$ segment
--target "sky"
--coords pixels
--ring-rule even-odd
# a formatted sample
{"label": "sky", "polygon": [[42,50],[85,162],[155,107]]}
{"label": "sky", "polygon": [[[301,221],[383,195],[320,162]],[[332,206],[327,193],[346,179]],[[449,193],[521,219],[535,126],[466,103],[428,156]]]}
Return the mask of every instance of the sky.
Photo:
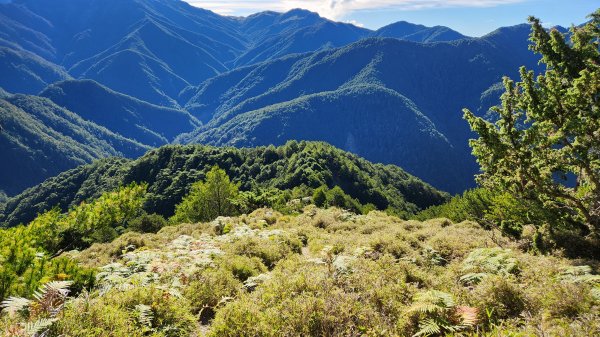
{"label": "sky", "polygon": [[302,8],[317,12],[322,16],[333,20],[353,23],[371,29],[376,29],[391,23],[403,20],[429,26],[441,25],[449,27],[469,36],[480,36],[490,32],[499,27],[523,23],[530,14],[538,17],[548,26],[561,25],[567,27],[573,24],[579,24],[586,21],[586,16],[600,7],[600,0],[279,0],[244,0],[218,1],[184,0],[195,6],[211,10],[224,15],[244,16],[266,10],[285,11],[295,8]]}

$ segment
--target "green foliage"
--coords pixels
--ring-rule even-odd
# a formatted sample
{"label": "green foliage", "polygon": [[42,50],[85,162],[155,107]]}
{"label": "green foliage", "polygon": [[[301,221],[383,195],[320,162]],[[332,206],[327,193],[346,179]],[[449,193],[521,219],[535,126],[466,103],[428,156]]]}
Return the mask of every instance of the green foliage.
{"label": "green foliage", "polygon": [[106,293],[102,296],[93,293],[88,295],[81,296],[66,304],[63,316],[57,323],[53,331],[56,336],[62,335],[77,337],[108,336],[133,336],[172,337],[189,336],[196,323],[196,319],[192,314],[189,302],[185,299],[173,296],[166,290],[151,286],[139,286],[124,290],[113,290]]}
{"label": "green foliage", "polygon": [[112,156],[138,157],[150,148],[99,126],[59,106],[44,98],[19,94],[0,99],[0,124],[2,128],[0,135],[0,156],[3,160],[3,164],[0,168],[0,187],[13,196],[18,193],[64,171],[89,163],[96,159]]}
{"label": "green foliage", "polygon": [[99,199],[79,205],[66,214],[61,214],[57,208],[40,215],[28,225],[0,230],[0,300],[13,294],[28,296],[45,281],[68,279],[74,281],[73,289],[77,291],[91,286],[94,281],[93,271],[82,267],[67,257],[52,258],[68,250],[85,248],[95,242],[111,241],[124,231],[129,221],[137,216],[141,210],[146,185],[132,185],[101,195]]}
{"label": "green foliage", "polygon": [[466,273],[459,279],[464,283],[469,284],[473,284],[478,282],[489,275],[496,275],[507,276],[517,273],[519,269],[518,264],[518,260],[514,258],[510,250],[504,250],[500,248],[480,248],[472,251],[463,262],[462,271]]}
{"label": "green foliage", "polygon": [[[485,187],[501,189],[517,197],[519,201],[533,201],[558,214],[569,221],[575,221],[587,226],[587,232],[598,234],[600,230],[600,164],[597,132],[600,127],[600,106],[597,99],[600,86],[600,53],[598,46],[600,15],[599,11],[591,16],[592,20],[584,26],[571,28],[570,42],[557,29],[547,31],[537,19],[532,17],[531,49],[542,55],[542,61],[547,67],[545,73],[534,78],[534,72],[521,68],[521,81],[516,83],[508,78],[504,79],[505,92],[502,97],[502,106],[494,109],[498,116],[497,121],[492,123],[475,116],[470,110],[465,110],[465,118],[480,137],[470,143],[483,172],[477,179]],[[552,224],[558,227],[560,222]]]}
{"label": "green foliage", "polygon": [[209,221],[214,219],[219,216],[224,216],[233,215],[236,211],[233,201],[238,195],[238,185],[231,182],[229,177],[225,171],[215,165],[207,174],[206,179],[192,185],[190,193],[176,207],[175,214],[171,220],[174,223]]}
{"label": "green foliage", "polygon": [[[272,188],[282,191],[283,199],[300,199],[312,196],[314,189],[324,185],[330,188],[338,186],[348,195],[362,204],[371,203],[381,210],[394,209],[403,214],[411,214],[426,207],[443,203],[448,196],[395,166],[374,164],[324,143],[302,141],[294,142],[275,148],[277,156],[267,155],[265,147],[239,149],[226,147],[220,148],[198,145],[183,146],[177,145],[166,146],[149,152],[138,160],[110,159],[104,160],[66,172],[11,199],[7,203],[0,220],[7,227],[30,222],[37,215],[57,205],[63,212],[85,200],[98,197],[103,193],[134,182],[146,182],[149,186],[143,210],[170,218],[174,214],[175,206],[190,192],[192,184],[205,179],[209,170],[216,165],[225,171],[234,184],[239,184],[240,191],[250,191],[260,198],[264,193],[269,199]],[[242,206],[239,211],[246,213]],[[288,190],[293,196],[286,195]]]}
{"label": "green foliage", "polygon": [[490,323],[503,319],[508,319],[518,317],[527,307],[527,300],[524,292],[518,283],[512,278],[508,278],[504,276],[497,275],[493,275],[483,279],[476,285],[472,295],[474,299],[474,304],[482,313],[486,313],[485,318]]}
{"label": "green foliage", "polygon": [[326,186],[322,186],[314,190],[314,192],[312,198],[313,198],[313,202],[316,206],[321,207],[325,207],[327,202],[327,193],[328,189]]}
{"label": "green foliage", "polygon": [[[435,290],[421,292],[416,294],[412,305],[406,312],[407,315],[414,315],[418,318],[419,324],[419,329],[412,337],[423,336],[441,335],[456,332],[467,329],[476,324],[476,312],[472,315],[458,315],[459,311],[451,294]],[[467,312],[463,307],[462,312]]]}
{"label": "green foliage", "polygon": [[[407,221],[376,211],[361,216],[338,208],[323,209],[308,205],[300,215],[286,215],[264,208],[238,217],[221,217],[209,223],[180,224],[164,227],[157,233],[128,233],[111,243],[96,244],[83,251],[67,254],[83,264],[100,265],[94,286],[67,300],[62,311],[50,321],[39,320],[38,327],[48,331],[48,336],[103,337],[116,336],[151,337],[208,335],[213,336],[416,336],[455,334],[502,335],[527,334],[541,325],[552,336],[568,327],[582,335],[596,335],[598,277],[592,267],[572,265],[574,261],[554,256],[535,255],[521,251],[520,241],[507,237],[492,238],[489,231],[472,222],[455,224],[447,219],[436,219],[425,222]],[[8,313],[0,314],[0,332],[27,321],[28,311],[17,309],[29,305],[29,299],[11,299],[8,303],[20,313],[19,319],[10,319]],[[465,274],[484,275],[471,282],[458,282]],[[46,215],[46,222],[63,217],[57,210],[55,216]],[[217,223],[228,229],[215,231]],[[485,248],[497,244],[508,248]]]}
{"label": "green foliage", "polygon": [[127,229],[131,231],[143,233],[155,233],[168,224],[167,220],[163,217],[159,215],[155,214],[149,214],[145,213],[129,221],[128,222]]}
{"label": "green foliage", "polygon": [[543,205],[532,200],[525,200],[517,199],[511,193],[494,191],[484,188],[476,188],[465,192],[461,195],[453,197],[450,201],[444,204],[431,207],[418,213],[414,218],[420,220],[445,217],[455,222],[468,220],[477,222],[487,228],[498,228],[505,234],[516,238],[520,237],[524,226],[529,225],[540,227],[547,223],[555,223],[559,220],[554,212],[549,212]]}

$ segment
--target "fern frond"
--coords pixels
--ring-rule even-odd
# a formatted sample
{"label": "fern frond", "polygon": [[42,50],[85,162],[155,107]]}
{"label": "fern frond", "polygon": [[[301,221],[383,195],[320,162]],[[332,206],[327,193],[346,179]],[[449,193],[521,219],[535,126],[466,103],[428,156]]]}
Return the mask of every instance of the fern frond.
{"label": "fern frond", "polygon": [[31,303],[31,301],[25,298],[17,297],[9,297],[9,298],[3,301],[0,306],[5,311],[11,316],[27,308]]}
{"label": "fern frond", "polygon": [[479,321],[479,311],[478,309],[474,307],[463,306],[459,306],[457,307],[456,308],[456,315],[460,318],[461,324],[465,326],[470,327],[477,325]]}
{"label": "fern frond", "polygon": [[462,283],[468,285],[473,285],[478,283],[482,281],[485,277],[489,275],[488,273],[469,273],[460,277],[459,280]]}
{"label": "fern frond", "polygon": [[425,319],[419,324],[420,330],[416,333],[412,337],[426,336],[441,334],[442,331],[440,326],[436,320],[432,319]]}
{"label": "fern frond", "polygon": [[24,324],[24,329],[27,336],[37,337],[45,334],[48,329],[56,320],[56,319],[42,318],[32,322],[28,322]]}
{"label": "fern frond", "polygon": [[141,304],[139,304],[135,306],[135,312],[137,316],[137,319],[140,324],[140,325],[144,326],[148,328],[152,328],[152,322],[154,318],[153,312],[151,307],[147,305]]}

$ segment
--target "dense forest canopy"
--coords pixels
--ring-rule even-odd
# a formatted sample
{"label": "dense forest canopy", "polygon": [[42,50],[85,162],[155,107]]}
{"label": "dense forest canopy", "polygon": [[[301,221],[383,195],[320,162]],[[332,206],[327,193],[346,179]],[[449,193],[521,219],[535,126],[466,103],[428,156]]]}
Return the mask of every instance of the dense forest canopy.
{"label": "dense forest canopy", "polygon": [[210,169],[215,165],[226,171],[233,181],[240,184],[241,191],[272,187],[283,190],[306,187],[298,197],[312,197],[312,190],[324,185],[330,187],[339,186],[347,194],[362,204],[373,204],[380,210],[390,209],[399,214],[407,215],[447,200],[448,196],[395,166],[371,163],[352,154],[342,151],[324,143],[292,141],[281,147],[236,148],[195,145],[182,146],[178,145],[166,146],[149,152],[138,160],[114,159],[103,160],[68,171],[8,200],[0,222],[9,227],[30,221],[39,213],[57,206],[63,210],[108,191],[133,182],[149,184],[144,209],[149,212],[171,217],[176,206],[190,190],[192,183],[202,180]]}

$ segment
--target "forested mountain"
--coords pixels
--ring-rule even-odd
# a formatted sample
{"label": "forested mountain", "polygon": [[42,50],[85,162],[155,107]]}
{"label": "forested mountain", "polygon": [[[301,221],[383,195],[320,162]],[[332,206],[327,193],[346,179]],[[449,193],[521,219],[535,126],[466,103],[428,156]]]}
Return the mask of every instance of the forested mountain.
{"label": "forested mountain", "polygon": [[86,121],[72,112],[53,104],[50,100],[35,96],[5,94],[0,99],[0,157],[2,161],[0,168],[0,188],[9,194],[19,193],[25,188],[37,184],[50,177],[72,168],[106,156],[121,156],[138,157],[150,148],[123,137],[93,123]]}
{"label": "forested mountain", "polygon": [[48,85],[54,82],[69,79],[70,75],[62,68],[30,52],[23,50],[0,46],[0,72],[3,76],[0,76],[0,86],[6,90],[13,92],[28,94],[37,94]]}
{"label": "forested mountain", "polygon": [[[185,106],[191,113],[207,123],[195,132],[181,137],[180,142],[205,142],[216,145],[222,144],[250,146],[256,144],[281,143],[294,138],[332,141],[337,146],[350,151],[357,151],[367,159],[396,164],[440,188],[450,191],[459,191],[473,184],[472,176],[477,170],[474,160],[470,156],[467,139],[472,135],[462,119],[461,108],[468,107],[485,113],[489,106],[497,104],[497,84],[505,74],[514,76],[522,63],[535,70],[538,59],[527,49],[528,25],[522,25],[498,30],[479,39],[467,39],[444,43],[422,44],[392,39],[373,38],[363,40],[342,48],[301,55],[294,55],[225,73],[207,81],[198,87],[182,92],[180,99],[189,101]],[[409,100],[412,109],[429,120],[428,129],[418,141],[413,139],[415,126],[402,118],[403,104],[391,104],[390,97],[400,97]],[[439,153],[440,145],[429,141],[430,137],[444,139],[446,150],[454,160],[442,155],[421,160],[424,153]],[[362,96],[359,104],[350,104],[348,97]],[[311,126],[301,122],[305,117],[312,122]],[[411,129],[404,134],[397,131],[404,128]],[[314,104],[315,96],[320,97],[319,104]],[[420,142],[419,146],[410,146],[414,142]],[[360,130],[360,138],[353,130]]]}
{"label": "forested mountain", "polygon": [[467,107],[484,115],[491,105],[496,105],[502,88],[499,84],[503,75],[514,76],[521,65],[536,69],[538,59],[528,49],[529,25],[502,28],[481,38],[469,38],[446,27],[427,27],[401,21],[374,31],[328,20],[315,13],[298,9],[284,13],[264,12],[246,17],[221,16],[179,0],[56,0],[51,7],[43,0],[16,0],[0,6],[0,70],[10,75],[0,80],[8,91],[42,95],[86,119],[134,141],[154,147],[171,142],[245,146],[282,144],[291,139],[323,140],[377,162],[396,164],[437,187],[452,192],[459,192],[474,185],[473,174],[478,170],[466,143],[471,134],[462,117],[461,109]]}
{"label": "forested mountain", "polygon": [[[44,58],[48,64],[53,63],[69,72],[72,77],[93,79],[115,90],[155,104],[177,107],[175,100],[179,92],[189,85],[197,85],[207,79],[236,67],[273,59],[284,55],[340,47],[371,35],[402,37],[390,30],[374,32],[348,24],[333,22],[306,10],[293,10],[286,13],[264,12],[244,18],[225,17],[190,5],[182,0],[85,0],[81,1],[59,0],[48,6],[45,0],[16,0],[0,6],[0,44],[16,50],[24,50]],[[435,38],[441,34],[430,32],[427,37],[406,37],[411,40],[424,42],[446,40],[452,37]],[[414,25],[424,31],[426,27]],[[26,93],[37,93],[32,89]]]}
{"label": "forested mountain", "polygon": [[429,43],[429,42],[452,41],[467,38],[469,38],[447,27],[441,26],[429,27],[422,25],[417,25],[404,21],[401,21],[385,26],[375,31],[372,35],[379,37],[391,37],[409,41]]}
{"label": "forested mountain", "polygon": [[65,172],[8,200],[0,220],[5,226],[13,226],[30,221],[39,213],[57,206],[64,210],[90,198],[98,197],[102,193],[133,182],[149,184],[144,208],[149,212],[169,216],[173,214],[174,208],[189,191],[192,183],[201,180],[212,166],[217,165],[226,171],[242,190],[251,190],[254,186],[270,187],[287,190],[304,186],[314,189],[322,185],[339,186],[349,195],[364,204],[371,203],[381,209],[391,208],[409,213],[447,201],[447,194],[443,193],[393,165],[374,164],[323,142],[290,142],[280,147],[262,147],[238,149],[227,147],[218,148],[198,145],[172,145],[153,150],[137,160],[129,160],[116,158],[103,160]]}
{"label": "forested mountain", "polygon": [[92,80],[72,80],[54,83],[41,92],[40,96],[48,98],[58,105],[75,112],[84,119],[91,121],[121,135],[147,145],[155,147],[169,143],[177,136],[184,132],[188,132],[202,124],[186,111],[154,105],[114,91]]}

